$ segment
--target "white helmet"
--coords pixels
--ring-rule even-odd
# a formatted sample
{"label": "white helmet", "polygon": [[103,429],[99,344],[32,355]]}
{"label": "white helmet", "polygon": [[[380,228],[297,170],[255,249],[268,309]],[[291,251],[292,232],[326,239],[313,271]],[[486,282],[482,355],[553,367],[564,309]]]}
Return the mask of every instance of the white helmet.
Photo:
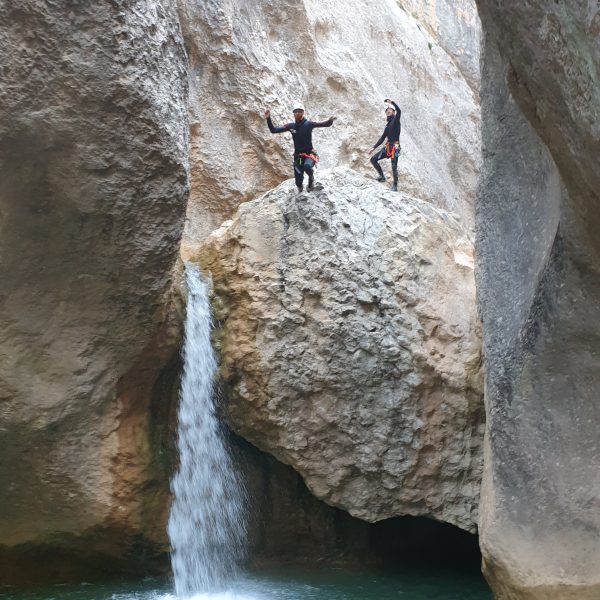
{"label": "white helmet", "polygon": [[297,102],[293,104],[293,111],[300,110],[305,111],[304,105],[300,102]]}

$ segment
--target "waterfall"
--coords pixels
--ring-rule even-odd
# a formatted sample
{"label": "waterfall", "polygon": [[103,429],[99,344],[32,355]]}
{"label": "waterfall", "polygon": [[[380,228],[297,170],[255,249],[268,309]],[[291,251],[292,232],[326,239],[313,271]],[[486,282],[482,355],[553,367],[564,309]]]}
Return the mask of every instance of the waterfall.
{"label": "waterfall", "polygon": [[186,264],[186,278],[188,296],[184,343],[182,355],[184,365],[178,411],[178,445],[180,465],[171,482],[173,501],[168,524],[168,532],[172,548],[171,559],[177,597],[184,597],[197,593],[223,589],[231,580],[241,559],[245,529],[242,509],[243,503],[243,492],[226,449],[214,405],[214,378],[217,364],[210,338],[212,323],[207,285],[197,266]]}

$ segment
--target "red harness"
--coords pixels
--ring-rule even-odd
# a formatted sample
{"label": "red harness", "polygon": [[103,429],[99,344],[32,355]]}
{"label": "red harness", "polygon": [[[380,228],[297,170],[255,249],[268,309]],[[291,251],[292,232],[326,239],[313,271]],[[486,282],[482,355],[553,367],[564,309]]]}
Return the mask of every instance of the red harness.
{"label": "red harness", "polygon": [[306,158],[313,160],[315,164],[315,166],[317,165],[320,159],[319,155],[315,152],[313,150],[313,153],[300,153],[299,155],[299,159],[308,159]]}
{"label": "red harness", "polygon": [[396,155],[399,155],[400,151],[400,146],[399,142],[394,142],[396,143],[392,144],[388,141],[385,146],[386,152],[386,157],[389,158],[394,159]]}

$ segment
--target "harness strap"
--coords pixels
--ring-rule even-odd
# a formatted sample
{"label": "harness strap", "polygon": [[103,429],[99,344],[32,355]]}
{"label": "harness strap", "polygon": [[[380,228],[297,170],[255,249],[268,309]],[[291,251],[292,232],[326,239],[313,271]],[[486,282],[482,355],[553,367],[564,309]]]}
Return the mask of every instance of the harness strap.
{"label": "harness strap", "polygon": [[391,159],[395,158],[396,155],[400,153],[400,146],[399,142],[394,142],[393,144],[388,141],[387,141],[385,145],[386,155],[387,158],[391,158]]}
{"label": "harness strap", "polygon": [[315,151],[311,152],[313,153],[300,153],[298,156],[298,161],[299,165],[304,159],[311,159],[315,163],[315,167],[317,165],[320,159],[319,154]]}

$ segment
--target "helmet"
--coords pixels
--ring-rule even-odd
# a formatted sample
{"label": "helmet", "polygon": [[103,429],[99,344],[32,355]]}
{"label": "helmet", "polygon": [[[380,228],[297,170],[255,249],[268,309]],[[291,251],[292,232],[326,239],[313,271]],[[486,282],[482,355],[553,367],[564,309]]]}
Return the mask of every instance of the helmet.
{"label": "helmet", "polygon": [[305,111],[304,105],[300,102],[297,102],[293,104],[293,111],[300,110]]}
{"label": "helmet", "polygon": [[394,106],[387,104],[384,110],[385,113],[387,113],[387,111],[391,109],[394,113],[395,111]]}

